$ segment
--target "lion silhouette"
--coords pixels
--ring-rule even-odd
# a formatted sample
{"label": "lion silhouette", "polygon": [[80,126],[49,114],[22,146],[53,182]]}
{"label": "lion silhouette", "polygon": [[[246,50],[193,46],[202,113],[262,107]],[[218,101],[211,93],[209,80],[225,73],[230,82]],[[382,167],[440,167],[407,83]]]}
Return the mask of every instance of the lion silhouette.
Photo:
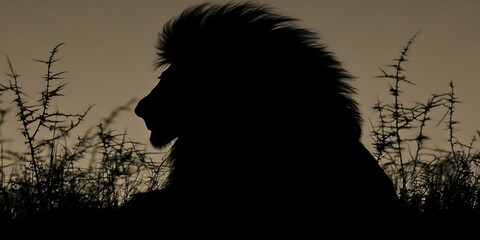
{"label": "lion silhouette", "polygon": [[352,98],[356,91],[351,85],[352,77],[321,41],[315,32],[299,26],[299,20],[282,14],[269,6],[251,2],[204,3],[191,6],[165,24],[158,38],[156,68],[163,68],[158,85],[146,96],[138,102],[135,111],[151,132],[150,143],[158,149],[169,148],[167,160],[172,167],[164,188],[136,195],[122,207],[122,213],[134,222],[144,224],[154,222],[160,226],[195,224],[215,229],[219,226],[245,231],[256,228],[265,229],[267,221],[280,230],[282,226],[297,226],[305,231],[315,232],[327,221],[329,226],[369,221],[379,223],[396,218],[399,207],[397,194],[391,180],[360,141],[362,121],[357,102]]}

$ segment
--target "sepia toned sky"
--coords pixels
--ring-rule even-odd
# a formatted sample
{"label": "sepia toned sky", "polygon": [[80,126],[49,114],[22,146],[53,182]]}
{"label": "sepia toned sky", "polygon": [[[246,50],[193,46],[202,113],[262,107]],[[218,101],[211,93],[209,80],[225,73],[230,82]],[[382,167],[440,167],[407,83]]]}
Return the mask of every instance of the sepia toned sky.
{"label": "sepia toned sky", "polygon": [[[412,46],[408,56],[409,62],[405,65],[407,77],[417,85],[404,87],[404,102],[425,101],[431,94],[449,91],[449,82],[454,81],[457,96],[461,102],[456,110],[460,137],[468,142],[480,127],[480,29],[480,1],[473,0],[260,0],[258,2],[269,4],[280,12],[299,19],[301,25],[317,32],[327,46],[356,78],[355,83],[358,93],[355,97],[359,103],[365,123],[363,142],[371,149],[370,126],[369,121],[376,122],[376,113],[371,109],[377,100],[390,101],[387,80],[375,78],[386,65],[393,64],[393,59],[399,56],[401,49],[416,32],[420,32]],[[139,99],[148,93],[157,82],[158,73],[153,66],[155,56],[154,47],[157,35],[166,21],[179,14],[184,8],[203,1],[184,0],[0,0],[0,66],[2,70],[1,83],[6,83],[8,79],[4,72],[8,72],[7,55],[20,76],[19,80],[25,91],[33,96],[42,90],[44,67],[31,59],[44,59],[56,44],[64,42],[58,55],[61,59],[55,70],[67,71],[63,82],[67,83],[64,95],[55,105],[61,110],[74,113],[84,111],[89,105],[94,105],[82,127],[98,124],[101,119],[109,115],[113,109],[133,99]],[[121,131],[125,130],[133,140],[147,143],[149,134],[142,121],[131,111],[122,113],[116,120],[114,127]],[[21,136],[14,121],[7,119],[9,125],[0,131],[2,139]],[[442,125],[434,130],[433,144],[443,144],[447,137]],[[1,101],[2,108],[9,104],[5,99]]]}

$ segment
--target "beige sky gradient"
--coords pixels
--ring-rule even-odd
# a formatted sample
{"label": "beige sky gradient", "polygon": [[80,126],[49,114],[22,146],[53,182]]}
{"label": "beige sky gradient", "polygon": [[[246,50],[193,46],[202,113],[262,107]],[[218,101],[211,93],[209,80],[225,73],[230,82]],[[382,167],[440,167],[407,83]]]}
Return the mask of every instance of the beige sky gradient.
{"label": "beige sky gradient", "polygon": [[[411,49],[409,56],[410,62],[406,65],[407,75],[417,86],[404,88],[406,102],[423,101],[432,93],[449,91],[448,82],[454,81],[457,96],[462,103],[456,107],[461,137],[467,142],[480,127],[480,93],[480,0],[404,0],[400,1],[386,0],[297,0],[260,0],[281,12],[301,20],[300,24],[317,32],[327,46],[338,58],[349,72],[356,77],[357,96],[366,124],[364,130],[364,142],[371,150],[369,134],[370,130],[368,120],[376,121],[376,116],[371,107],[378,99],[389,101],[387,81],[374,78],[381,73],[379,68],[392,63],[406,43],[417,31],[421,31]],[[66,70],[65,80],[68,84],[64,92],[66,96],[57,103],[59,108],[69,112],[79,112],[94,104],[94,108],[82,126],[87,127],[98,123],[101,118],[108,116],[113,109],[133,98],[140,99],[157,83],[158,72],[154,71],[154,45],[158,33],[166,21],[179,13],[186,7],[202,1],[186,0],[80,0],[0,0],[0,67],[7,73],[7,55],[20,75],[20,80],[26,91],[32,95],[42,90],[43,66],[31,60],[47,58],[49,52],[57,43],[64,42],[59,55],[62,59],[57,66],[57,70]],[[131,112],[127,112],[118,117],[115,128],[122,132],[125,128],[133,140],[147,143],[149,134],[142,121]],[[8,127],[1,130],[2,138],[13,138],[20,135],[11,112]],[[444,144],[446,136],[441,125],[435,132],[433,144]],[[0,79],[3,84],[8,80],[4,74]],[[9,102],[1,101],[2,106],[8,106]]]}

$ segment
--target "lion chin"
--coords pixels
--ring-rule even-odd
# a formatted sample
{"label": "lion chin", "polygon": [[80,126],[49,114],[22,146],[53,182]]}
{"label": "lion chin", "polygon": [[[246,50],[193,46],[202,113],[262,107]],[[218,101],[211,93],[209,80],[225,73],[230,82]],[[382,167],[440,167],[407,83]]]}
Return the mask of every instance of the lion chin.
{"label": "lion chin", "polygon": [[155,131],[151,131],[150,138],[150,142],[152,146],[156,149],[157,149],[161,150],[166,148],[173,144],[174,140],[176,140],[176,136],[174,134],[170,133],[167,131],[163,132]]}

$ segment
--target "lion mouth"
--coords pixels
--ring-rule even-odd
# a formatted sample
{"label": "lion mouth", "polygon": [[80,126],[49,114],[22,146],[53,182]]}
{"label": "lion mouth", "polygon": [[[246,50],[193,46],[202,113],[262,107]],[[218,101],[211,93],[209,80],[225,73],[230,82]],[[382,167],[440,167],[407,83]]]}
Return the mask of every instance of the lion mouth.
{"label": "lion mouth", "polygon": [[154,127],[151,121],[144,120],[146,128],[150,131],[152,132],[154,131]]}

